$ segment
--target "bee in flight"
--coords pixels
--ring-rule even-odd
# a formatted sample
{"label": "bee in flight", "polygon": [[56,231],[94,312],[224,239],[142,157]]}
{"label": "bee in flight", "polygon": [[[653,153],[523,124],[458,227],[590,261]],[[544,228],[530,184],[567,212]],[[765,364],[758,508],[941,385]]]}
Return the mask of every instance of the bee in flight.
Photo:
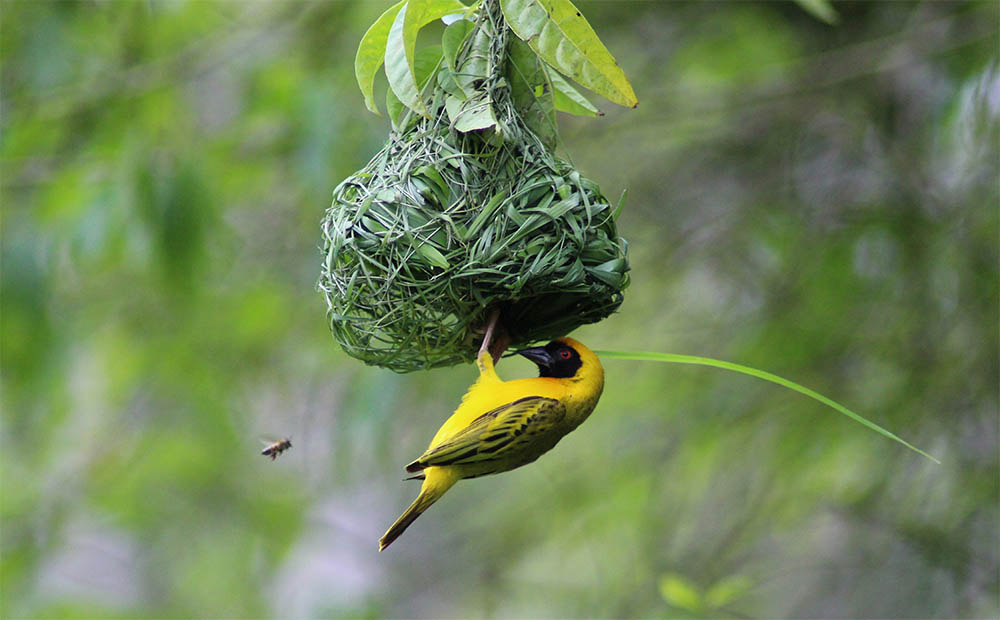
{"label": "bee in flight", "polygon": [[292,447],[292,444],[289,437],[284,439],[271,443],[261,451],[261,454],[270,457],[272,461],[276,459],[279,454]]}

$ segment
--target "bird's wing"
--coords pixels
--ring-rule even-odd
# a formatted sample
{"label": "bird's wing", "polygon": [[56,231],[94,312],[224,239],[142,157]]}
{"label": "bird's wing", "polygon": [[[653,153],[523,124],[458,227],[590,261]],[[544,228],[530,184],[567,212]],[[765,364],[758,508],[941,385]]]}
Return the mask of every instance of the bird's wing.
{"label": "bird's wing", "polygon": [[406,471],[413,473],[431,466],[459,465],[501,459],[533,441],[533,436],[546,431],[558,423],[565,416],[565,406],[555,399],[538,396],[529,396],[504,405],[479,416],[467,427],[439,446],[430,449],[415,461],[406,467]]}

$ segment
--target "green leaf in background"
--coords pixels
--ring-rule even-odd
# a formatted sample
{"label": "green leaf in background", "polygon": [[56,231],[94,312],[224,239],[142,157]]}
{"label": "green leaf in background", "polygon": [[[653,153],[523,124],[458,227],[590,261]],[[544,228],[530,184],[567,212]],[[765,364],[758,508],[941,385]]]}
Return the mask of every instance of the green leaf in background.
{"label": "green leaf in background", "polygon": [[684,577],[674,573],[666,573],[659,580],[659,591],[664,600],[673,607],[694,613],[699,613],[703,607],[701,595],[697,587]]}
{"label": "green leaf in background", "polygon": [[425,116],[429,114],[425,105],[420,96],[420,90],[414,69],[416,40],[420,29],[435,20],[450,14],[464,11],[467,7],[457,0],[409,0],[397,13],[388,34],[385,55],[385,68],[390,87],[398,98],[404,105]]}
{"label": "green leaf in background", "polygon": [[576,115],[596,117],[604,114],[588,100],[564,78],[556,70],[548,70],[547,72],[553,91],[555,108],[560,111]]}
{"label": "green leaf in background", "polygon": [[724,577],[710,587],[705,594],[705,602],[709,608],[717,609],[728,605],[747,593],[752,584],[749,578],[739,575]]}
{"label": "green leaf in background", "polygon": [[795,0],[796,3],[804,10],[823,22],[832,25],[839,23],[839,16],[828,0]]}
{"label": "green leaf in background", "polygon": [[895,441],[939,464],[939,460],[902,439],[889,431],[857,414],[836,402],[810,389],[771,373],[734,363],[703,357],[678,354],[647,352],[595,351],[597,355],[609,358],[687,364],[709,366],[733,371],[759,378],[782,386],[810,397],[832,408],[878,433]]}
{"label": "green leaf in background", "polygon": [[634,92],[623,71],[584,17],[569,0],[501,0],[501,5],[506,21],[516,35],[529,44],[544,61],[584,86],[618,104],[629,107],[639,105]]}
{"label": "green leaf in background", "polygon": [[544,66],[529,46],[519,39],[511,37],[508,47],[507,72],[513,102],[525,123],[542,141],[550,150],[555,149],[558,140],[553,93]]}
{"label": "green leaf in background", "polygon": [[374,82],[377,71],[381,66],[385,56],[386,44],[390,28],[396,16],[407,0],[402,0],[387,10],[375,21],[362,38],[357,51],[355,62],[355,74],[360,88],[364,96],[367,108],[375,114],[380,114],[374,99]]}

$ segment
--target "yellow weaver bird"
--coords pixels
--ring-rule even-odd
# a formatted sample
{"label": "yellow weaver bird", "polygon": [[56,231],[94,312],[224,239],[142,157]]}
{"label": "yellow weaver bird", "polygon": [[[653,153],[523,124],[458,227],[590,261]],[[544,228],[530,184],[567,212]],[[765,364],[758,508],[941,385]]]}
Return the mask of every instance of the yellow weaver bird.
{"label": "yellow weaver bird", "polygon": [[603,368],[597,356],[580,342],[570,338],[560,338],[543,346],[516,351],[539,366],[540,377],[503,381],[495,372],[492,356],[486,351],[486,341],[478,357],[479,378],[466,393],[459,407],[441,427],[424,453],[405,468],[408,473],[417,473],[414,479],[424,479],[419,495],[379,541],[379,551],[383,550],[397,538],[425,511],[459,480],[504,472],[532,462],[556,445],[559,440],[582,423],[594,409],[603,390],[604,380]]}

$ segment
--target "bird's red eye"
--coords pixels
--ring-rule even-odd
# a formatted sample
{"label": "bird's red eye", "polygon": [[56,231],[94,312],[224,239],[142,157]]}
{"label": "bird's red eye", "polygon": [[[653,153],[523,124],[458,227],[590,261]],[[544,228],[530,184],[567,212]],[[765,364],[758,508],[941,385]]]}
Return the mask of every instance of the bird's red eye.
{"label": "bird's red eye", "polygon": [[570,359],[571,355],[570,351],[567,349],[562,349],[559,353],[560,357],[565,360],[566,360]]}

